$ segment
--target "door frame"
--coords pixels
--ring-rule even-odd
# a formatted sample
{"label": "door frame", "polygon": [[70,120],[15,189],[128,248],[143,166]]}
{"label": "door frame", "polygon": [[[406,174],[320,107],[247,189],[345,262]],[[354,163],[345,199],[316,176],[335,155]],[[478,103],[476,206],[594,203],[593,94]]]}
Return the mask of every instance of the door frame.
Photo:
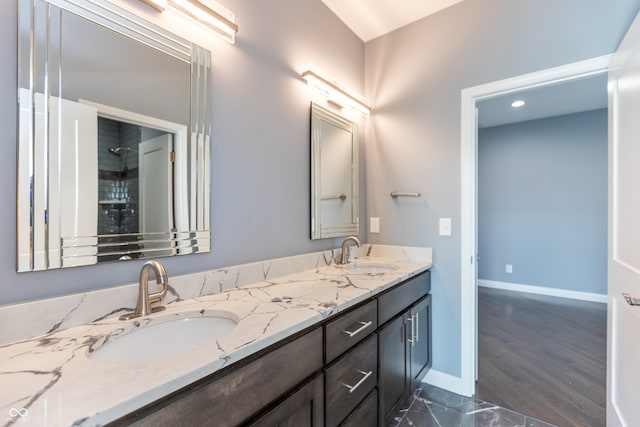
{"label": "door frame", "polygon": [[569,64],[463,89],[461,93],[461,301],[461,375],[458,393],[468,396],[475,394],[475,384],[477,373],[477,269],[476,265],[477,247],[477,128],[476,104],[480,101],[524,90],[556,84],[607,73],[613,54],[609,54]]}

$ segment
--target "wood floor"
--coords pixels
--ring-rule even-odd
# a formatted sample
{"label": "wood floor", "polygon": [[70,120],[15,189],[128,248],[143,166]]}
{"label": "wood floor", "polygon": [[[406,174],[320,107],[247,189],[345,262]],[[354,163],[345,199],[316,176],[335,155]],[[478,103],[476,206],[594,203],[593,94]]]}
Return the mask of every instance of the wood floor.
{"label": "wood floor", "polygon": [[606,390],[606,304],[596,303],[485,288],[479,287],[478,324],[479,378],[475,397],[562,427],[580,426],[595,427],[605,426]]}

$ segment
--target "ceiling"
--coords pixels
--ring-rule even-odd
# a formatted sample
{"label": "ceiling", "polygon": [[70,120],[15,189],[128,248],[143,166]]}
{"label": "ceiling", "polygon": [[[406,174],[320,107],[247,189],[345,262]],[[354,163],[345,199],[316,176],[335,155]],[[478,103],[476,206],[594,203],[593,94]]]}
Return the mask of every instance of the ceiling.
{"label": "ceiling", "polygon": [[330,9],[359,37],[365,42],[373,39],[458,3],[463,0],[333,0],[321,0]]}
{"label": "ceiling", "polygon": [[[482,101],[478,103],[478,126],[482,128],[563,115],[598,109],[607,107],[607,73],[573,81],[527,90]],[[511,103],[516,100],[523,100],[527,103],[523,107],[517,108],[511,107]]]}
{"label": "ceiling", "polygon": [[[571,82],[523,91],[483,101],[478,103],[479,111],[478,121],[479,127],[488,127],[598,109],[607,107],[607,76],[605,74]],[[464,0],[381,0],[380,0],[321,0],[331,10],[361,39],[366,42],[449,7]],[[526,100],[526,105],[518,109],[512,108],[511,103],[516,99]]]}

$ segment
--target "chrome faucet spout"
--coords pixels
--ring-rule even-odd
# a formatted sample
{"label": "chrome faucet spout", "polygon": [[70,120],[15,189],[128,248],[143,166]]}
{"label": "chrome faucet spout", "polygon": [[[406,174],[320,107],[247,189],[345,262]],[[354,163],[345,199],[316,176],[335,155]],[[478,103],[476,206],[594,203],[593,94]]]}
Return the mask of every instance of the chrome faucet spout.
{"label": "chrome faucet spout", "polygon": [[[134,312],[120,316],[120,320],[127,320],[138,317],[146,316],[153,313],[164,310],[165,306],[152,306],[152,304],[159,303],[165,297],[168,287],[168,277],[165,269],[158,261],[152,260],[146,262],[141,269],[139,279],[139,290],[136,308]],[[161,291],[151,294],[149,292],[149,287],[148,283],[150,270],[153,270],[157,284],[161,285]]]}
{"label": "chrome faucet spout", "polygon": [[339,264],[347,264],[349,260],[349,253],[350,249],[349,242],[353,242],[358,248],[361,245],[359,239],[355,236],[350,236],[346,238],[345,238],[342,244],[342,251]]}

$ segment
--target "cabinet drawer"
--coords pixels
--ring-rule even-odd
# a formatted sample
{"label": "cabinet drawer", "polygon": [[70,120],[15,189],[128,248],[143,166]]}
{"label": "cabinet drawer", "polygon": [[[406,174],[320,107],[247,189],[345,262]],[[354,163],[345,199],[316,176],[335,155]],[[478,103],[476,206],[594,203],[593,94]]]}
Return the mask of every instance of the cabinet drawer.
{"label": "cabinet drawer", "polygon": [[427,271],[406,281],[378,297],[378,321],[381,326],[383,324],[405,309],[430,291],[430,271]]}
{"label": "cabinet drawer", "polygon": [[325,376],[326,380],[326,414],[325,419],[327,427],[337,426],[348,414],[352,412],[377,384],[377,334],[374,333],[347,353],[334,364],[326,370]]}
{"label": "cabinet drawer", "polygon": [[320,375],[297,391],[292,395],[251,424],[252,427],[324,427],[324,400],[323,377]]}
{"label": "cabinet drawer", "polygon": [[345,314],[326,324],[326,363],[329,363],[350,348],[361,341],[377,329],[377,301],[374,300],[350,312]]}
{"label": "cabinet drawer", "polygon": [[206,425],[219,427],[239,425],[303,381],[313,373],[322,369],[322,329],[318,328],[311,332],[216,380],[196,385],[190,389],[179,394],[177,398],[156,411],[135,422],[129,422],[125,425],[144,426],[183,426]]}
{"label": "cabinet drawer", "polygon": [[375,388],[356,409],[355,411],[351,413],[348,417],[339,427],[378,427],[378,392]]}

